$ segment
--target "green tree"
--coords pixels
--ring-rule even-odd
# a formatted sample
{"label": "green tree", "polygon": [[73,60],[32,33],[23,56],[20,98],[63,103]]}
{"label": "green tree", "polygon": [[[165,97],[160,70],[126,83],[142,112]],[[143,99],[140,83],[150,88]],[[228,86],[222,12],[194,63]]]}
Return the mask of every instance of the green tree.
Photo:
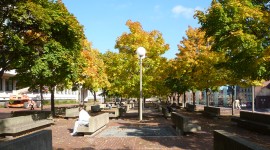
{"label": "green tree", "polygon": [[[81,57],[80,53],[81,51],[81,42],[84,38],[83,29],[82,27],[73,15],[68,12],[63,3],[59,2],[43,0],[37,1],[19,1],[13,11],[16,12],[10,22],[13,25],[17,28],[23,27],[27,28],[22,31],[24,34],[18,39],[20,42],[24,50],[23,53],[27,52],[27,55],[20,55],[19,60],[14,60],[16,65],[17,77],[21,85],[30,85],[30,87],[35,88],[38,84],[41,90],[43,86],[48,86],[51,93],[51,107],[52,115],[55,116],[54,107],[54,95],[55,87],[65,88],[70,88],[72,84],[78,77],[82,70],[79,64]],[[13,24],[14,22],[18,22],[18,24]],[[32,35],[28,38],[26,35]]]}
{"label": "green tree", "polygon": [[233,71],[233,78],[236,80],[246,80],[269,79],[269,45],[270,45],[269,41],[270,33],[269,29],[270,23],[270,9],[269,0],[228,0],[224,1],[218,0],[213,0],[210,8],[206,12],[198,11],[196,15],[202,25],[201,29],[205,31],[207,37],[212,37],[214,40],[212,50],[219,52],[223,52],[226,56],[223,62],[220,63],[219,66]]}
{"label": "green tree", "polygon": [[[124,78],[126,83],[121,86],[131,87],[127,90],[129,90],[129,96],[134,96],[139,97],[139,91],[138,93],[139,85],[139,68],[138,61],[139,63],[138,57],[136,53],[137,48],[141,46],[146,49],[146,57],[143,61],[143,89],[144,97],[148,97],[158,95],[157,90],[153,90],[156,86],[155,82],[158,82],[159,75],[161,63],[165,62],[161,56],[163,54],[169,49],[169,45],[165,43],[161,33],[159,31],[155,30],[148,32],[143,30],[142,25],[138,22],[133,22],[129,19],[126,24],[131,32],[129,33],[124,33],[117,39],[116,43],[115,48],[119,49],[119,53],[125,53],[124,58],[127,62],[127,65],[132,73],[126,74],[126,76],[132,75],[128,78]],[[122,70],[123,73],[127,70]]]}

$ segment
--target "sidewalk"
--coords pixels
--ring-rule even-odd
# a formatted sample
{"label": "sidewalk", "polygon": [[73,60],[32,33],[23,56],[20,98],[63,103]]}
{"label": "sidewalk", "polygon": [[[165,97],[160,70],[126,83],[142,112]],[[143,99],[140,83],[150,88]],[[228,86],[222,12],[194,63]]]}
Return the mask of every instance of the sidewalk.
{"label": "sidewalk", "polygon": [[[228,132],[235,133],[239,135],[243,138],[258,144],[263,147],[270,147],[270,136],[265,135],[254,132],[237,127],[237,125],[230,121],[230,117],[224,117],[220,119],[211,119],[203,117],[201,113],[197,112],[188,112],[184,110],[177,110],[183,115],[191,117],[202,127],[202,131],[184,136],[178,136],[172,127],[172,123],[170,119],[166,119],[162,117],[162,113],[152,108],[145,108],[143,112],[143,121],[139,122],[137,108],[135,108],[126,113],[125,116],[119,119],[112,119],[106,127],[100,132],[91,137],[77,136],[71,136],[70,134],[74,125],[75,119],[71,119],[67,120],[62,118],[55,118],[55,124],[45,129],[52,129],[53,150],[71,150],[75,149],[79,150],[84,149],[84,150],[93,149],[123,149],[127,150],[138,149],[186,149],[190,149],[194,150],[198,149],[202,150],[206,149],[213,150],[213,130],[224,130]],[[8,109],[0,112],[3,115],[8,115]]]}
{"label": "sidewalk", "polygon": [[[56,125],[52,126],[53,134],[53,148],[58,150],[63,149],[202,149],[201,144],[205,145],[204,140],[194,142],[195,138],[192,136],[177,136],[175,131],[172,127],[171,121],[166,119],[162,117],[161,113],[156,111],[155,109],[148,108],[144,109],[143,117],[143,121],[141,122],[138,121],[138,112],[136,108],[129,111],[123,118],[111,120],[106,128],[97,134],[92,137],[75,136],[73,137],[69,135],[70,131],[73,127],[75,120],[71,119],[70,120],[60,119],[56,119]],[[213,149],[211,144],[205,146],[210,147],[205,149]]]}

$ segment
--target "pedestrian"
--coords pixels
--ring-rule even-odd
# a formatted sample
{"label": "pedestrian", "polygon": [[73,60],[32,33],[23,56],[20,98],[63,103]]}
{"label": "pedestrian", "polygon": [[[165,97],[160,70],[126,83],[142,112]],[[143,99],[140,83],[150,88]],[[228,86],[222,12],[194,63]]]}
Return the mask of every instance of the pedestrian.
{"label": "pedestrian", "polygon": [[240,110],[241,108],[240,104],[240,100],[236,99],[238,100],[235,100],[235,108]]}
{"label": "pedestrian", "polygon": [[80,109],[79,116],[78,120],[76,121],[74,126],[73,131],[71,134],[72,136],[77,135],[77,129],[79,126],[80,125],[85,125],[85,126],[89,124],[90,115],[88,113],[83,107],[78,108]]}
{"label": "pedestrian", "polygon": [[31,97],[29,101],[28,100],[28,104],[27,108],[31,107],[30,108],[30,110],[34,110],[34,105],[36,105],[36,104]]}

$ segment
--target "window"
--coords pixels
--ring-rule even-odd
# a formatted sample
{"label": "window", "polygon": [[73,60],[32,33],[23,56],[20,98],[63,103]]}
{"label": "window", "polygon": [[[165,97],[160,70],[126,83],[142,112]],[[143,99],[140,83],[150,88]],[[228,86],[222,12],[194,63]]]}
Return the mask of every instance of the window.
{"label": "window", "polygon": [[6,91],[12,91],[13,89],[13,80],[11,79],[6,79]]}

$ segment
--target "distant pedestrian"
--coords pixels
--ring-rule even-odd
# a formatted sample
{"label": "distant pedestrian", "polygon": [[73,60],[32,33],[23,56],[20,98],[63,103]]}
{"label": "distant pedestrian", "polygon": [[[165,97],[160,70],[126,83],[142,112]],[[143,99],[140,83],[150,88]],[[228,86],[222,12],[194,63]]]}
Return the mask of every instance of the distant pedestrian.
{"label": "distant pedestrian", "polygon": [[241,108],[240,104],[240,100],[236,99],[238,100],[235,100],[234,104],[235,102],[235,108],[240,110]]}
{"label": "distant pedestrian", "polygon": [[28,102],[28,106],[27,106],[29,109],[29,106],[31,110],[34,110],[34,105],[36,105],[35,101],[32,101],[34,100],[30,98],[30,100]]}

